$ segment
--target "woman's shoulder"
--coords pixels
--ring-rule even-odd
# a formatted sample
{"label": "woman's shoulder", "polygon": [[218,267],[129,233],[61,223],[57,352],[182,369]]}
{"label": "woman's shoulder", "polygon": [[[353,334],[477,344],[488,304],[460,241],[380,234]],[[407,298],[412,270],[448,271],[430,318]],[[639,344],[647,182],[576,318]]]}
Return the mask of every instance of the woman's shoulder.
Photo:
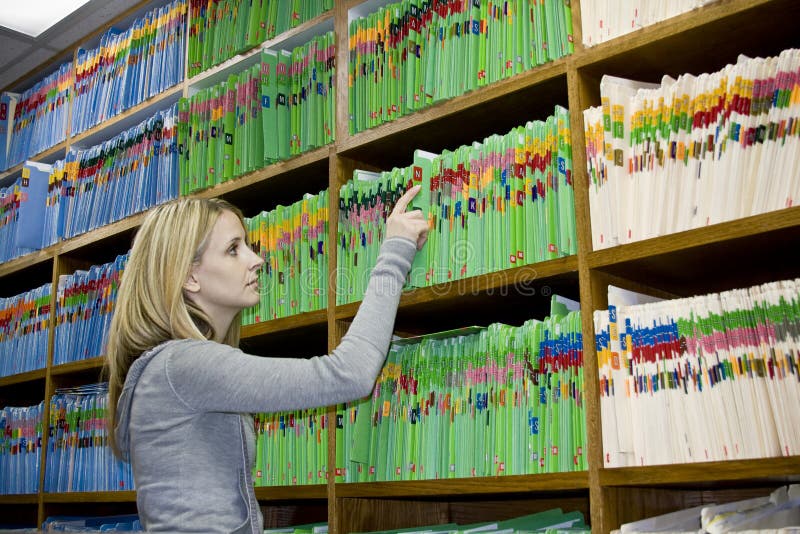
{"label": "woman's shoulder", "polygon": [[239,352],[239,349],[215,341],[198,339],[179,339],[166,342],[161,346],[161,351],[169,360],[173,361],[187,359],[196,362],[203,359],[208,359],[213,360],[219,357],[223,357],[231,353],[231,351]]}

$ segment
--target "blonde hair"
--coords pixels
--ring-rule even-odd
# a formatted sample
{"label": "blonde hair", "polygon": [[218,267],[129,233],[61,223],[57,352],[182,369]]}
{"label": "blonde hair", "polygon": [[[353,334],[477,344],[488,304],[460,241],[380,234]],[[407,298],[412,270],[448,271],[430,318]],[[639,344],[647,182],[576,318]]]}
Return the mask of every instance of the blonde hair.
{"label": "blonde hair", "polygon": [[[166,341],[176,339],[213,339],[216,334],[207,315],[186,296],[183,289],[192,265],[198,262],[207,246],[208,236],[222,212],[229,211],[237,215],[244,227],[242,213],[230,203],[220,199],[183,198],[154,208],[146,217],[135,237],[128,261],[121,279],[113,318],[110,326],[104,371],[109,381],[109,402],[107,416],[109,442],[114,453],[119,457],[120,453],[115,437],[116,411],[118,402],[128,371],[135,360],[144,352]],[[240,315],[236,314],[222,342],[233,347],[238,346],[240,333]]]}

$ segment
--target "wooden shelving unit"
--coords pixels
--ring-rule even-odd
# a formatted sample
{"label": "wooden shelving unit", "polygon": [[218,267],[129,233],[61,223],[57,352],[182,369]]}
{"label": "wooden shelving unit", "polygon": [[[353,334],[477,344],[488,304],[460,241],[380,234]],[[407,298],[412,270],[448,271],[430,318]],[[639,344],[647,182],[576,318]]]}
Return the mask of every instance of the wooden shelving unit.
{"label": "wooden shelving unit", "polygon": [[[578,255],[410,291],[402,296],[395,330],[410,334],[502,321],[517,323],[548,314],[549,295],[557,293],[581,302],[585,362],[588,472],[402,482],[340,483],[306,486],[255,488],[267,526],[276,527],[327,519],[334,534],[442,523],[498,520],[554,507],[583,511],[595,532],[604,534],[629,521],[706,502],[722,502],[759,495],[786,483],[800,482],[800,457],[609,469],[602,468],[601,421],[593,327],[591,311],[605,308],[608,283],[670,297],[707,293],[800,275],[800,208],[795,207],[593,252],[581,111],[599,103],[599,80],[605,74],[657,82],[666,74],[714,72],[739,56],[776,55],[783,49],[800,46],[796,25],[800,4],[794,0],[722,0],[589,49],[580,46],[580,1],[571,0],[577,45],[570,56],[352,136],[347,134],[347,13],[359,0],[337,1],[335,9],[267,43],[281,43],[333,27],[337,32],[337,142],[194,194],[200,197],[223,197],[242,207],[246,216],[330,187],[330,242],[335,244],[339,186],[351,177],[353,168],[382,169],[408,165],[416,147],[432,151],[451,149],[550,114],[555,104],[570,109]],[[12,296],[89,264],[109,261],[126,250],[145,214],[139,214],[0,265],[0,296]],[[359,304],[337,305],[332,291],[326,309],[242,327],[242,347],[255,353],[306,356],[335,348]],[[135,492],[0,495],[0,514],[30,525],[40,524],[46,516],[77,508],[82,513],[129,513],[135,510]],[[11,405],[48,399],[56,387],[98,378],[103,358],[56,366],[50,353],[47,368],[0,379],[0,402]],[[255,49],[182,83],[119,116],[35,157],[44,161],[68,147],[95,143],[113,135],[128,121],[139,120],[258,55]],[[329,465],[335,465],[335,424],[329,431]],[[124,18],[150,6],[153,2],[137,2]],[[335,249],[329,267],[335,270]]]}

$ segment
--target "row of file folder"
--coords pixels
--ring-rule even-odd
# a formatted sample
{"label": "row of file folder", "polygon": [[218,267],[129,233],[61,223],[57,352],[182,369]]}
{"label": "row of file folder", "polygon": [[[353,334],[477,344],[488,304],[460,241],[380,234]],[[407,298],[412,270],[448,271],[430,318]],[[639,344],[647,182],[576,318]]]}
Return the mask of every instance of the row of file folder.
{"label": "row of file folder", "polygon": [[[42,215],[43,204],[47,190],[51,166],[47,164],[26,161],[19,176],[7,191],[8,194],[6,208],[11,210],[5,219],[0,225],[0,260],[4,261],[18,257],[43,248],[43,233],[44,219]],[[4,192],[0,191],[0,200]]]}
{"label": "row of file folder", "polygon": [[[126,514],[111,516],[49,516],[44,520],[41,531],[33,530],[29,533],[34,534],[38,532],[81,532],[88,533],[111,532],[144,532],[137,514]],[[27,530],[14,533],[17,534],[29,534]]]}
{"label": "row of file folder", "polygon": [[800,455],[799,417],[796,408],[800,399],[800,360],[798,356],[798,335],[800,324],[800,280],[789,280],[681,299],[660,301],[624,291],[609,291],[609,309],[594,312],[599,375],[604,461],[606,467],[697,462]]}
{"label": "row of file folder", "polygon": [[95,265],[86,270],[80,270],[70,275],[63,275],[59,278],[56,302],[54,355],[52,364],[57,365],[105,355],[108,332],[113,315],[120,279],[129,258],[127,253],[116,257],[115,261],[101,265]]}
{"label": "row of file folder", "polygon": [[599,249],[795,206],[800,198],[800,175],[797,154],[800,149],[800,102],[795,96],[800,86],[800,50],[788,49],[773,57],[759,58],[739,57],[737,62],[711,74],[684,74],[675,79],[665,76],[659,85],[608,76],[603,77],[600,84],[602,106],[585,109],[584,116],[593,248]]}
{"label": "row of file folder", "polygon": [[476,534],[482,532],[500,534],[589,534],[592,530],[586,523],[583,515],[580,511],[564,512],[560,507],[531,514],[498,521],[487,521],[465,524],[452,523],[436,524],[380,531],[372,531],[368,534]]}
{"label": "row of file folder", "polygon": [[51,317],[51,285],[49,283],[23,293],[10,297],[0,297],[0,376],[8,376],[46,367],[49,325]]}
{"label": "row of file folder", "polygon": [[179,184],[177,132],[177,106],[172,106],[111,139],[88,149],[71,149],[64,158],[51,165],[26,161],[21,175],[10,187],[0,188],[0,263],[111,223],[177,197]]}
{"label": "row of file folder", "polygon": [[47,206],[45,210],[45,237],[51,240],[65,239],[87,232],[142,211],[176,197],[178,190],[177,106],[156,113],[136,126],[101,144],[85,149],[70,152],[62,165],[58,161],[54,166],[53,185],[49,190]]}
{"label": "row of file folder", "polygon": [[22,179],[18,178],[10,185],[6,187],[0,187],[0,262],[5,262],[30,252],[31,250],[24,248],[20,249],[17,245],[17,234],[20,227],[18,223],[19,213],[19,209],[22,197],[21,196]]}
{"label": "row of file folder", "polygon": [[43,215],[46,205],[52,166],[48,164],[26,161],[19,176],[10,186],[0,189],[0,262],[7,261],[41,249],[53,242],[45,242],[44,233],[45,219]]}
{"label": "row of file folder", "polygon": [[268,0],[190,0],[191,13],[188,58],[189,63],[188,76],[192,77],[236,55],[324,13],[333,9],[333,0],[290,1]]}
{"label": "row of file folder", "polygon": [[256,460],[253,477],[255,486],[287,486],[317,484],[326,484],[328,476],[327,468],[328,464],[327,456],[329,425],[326,407],[278,413],[260,413],[254,415],[256,435]]}
{"label": "row of file folder", "polygon": [[[8,120],[13,120],[13,124],[6,126],[11,133],[10,143],[4,164],[0,170],[4,170],[19,164],[31,157],[65,140],[67,131],[69,104],[72,87],[73,64],[68,62],[63,64],[56,70],[19,95],[9,94],[8,99],[9,109]],[[14,101],[13,111],[10,105]]]}
{"label": "row of file folder", "polygon": [[0,494],[4,495],[13,494],[30,494],[38,492],[41,455],[42,423],[44,401],[37,405],[26,407],[6,407],[0,408],[0,473],[4,473],[0,480]]}
{"label": "row of file folder", "polygon": [[581,2],[580,7],[582,27],[582,39],[585,46],[590,47],[631,32],[714,2],[715,0],[594,0],[587,2]]}
{"label": "row of file folder", "polygon": [[10,146],[16,106],[19,99],[19,94],[7,92],[2,92],[0,95],[0,171],[7,169],[9,166],[7,162]]}
{"label": "row of file folder", "polygon": [[45,492],[101,491],[134,490],[131,466],[114,457],[108,443],[108,431],[105,424],[106,411],[108,404],[108,383],[98,383],[73,388],[57,389],[50,402],[49,436],[46,455],[45,480]]}
{"label": "row of file folder", "polygon": [[409,185],[422,185],[411,207],[421,209],[431,226],[427,244],[416,254],[409,278],[409,287],[422,287],[574,254],[577,250],[569,122],[567,109],[557,106],[553,114],[544,121],[531,121],[503,135],[493,135],[481,141],[437,154],[415,150],[412,166],[379,173],[356,170],[353,179],[341,187],[339,212],[337,303],[342,304],[360,299],[366,287],[370,271],[376,260],[388,216],[395,202]]}
{"label": "row of file folder", "polygon": [[452,2],[444,0],[419,1],[403,0],[382,7],[366,16],[351,20],[349,27],[349,132],[353,134],[392,120],[440,101],[451,98],[520,73],[573,52],[571,3],[563,0],[517,0],[499,3],[482,0]]}
{"label": "row of file folder", "polygon": [[335,133],[335,40],[332,32],[327,32],[292,50],[262,50],[259,63],[237,74],[231,74],[225,82],[198,91],[194,96],[179,101],[178,143],[181,148],[181,195],[209,187],[284,159],[333,142]]}
{"label": "row of file folder", "polygon": [[481,329],[472,328],[394,341],[370,398],[349,404],[340,415],[342,426],[337,433],[337,481],[353,482],[438,479],[565,472],[586,469],[585,414],[582,348],[579,311],[570,311],[561,303],[554,301],[551,316],[541,320],[530,320],[518,327],[496,323]]}
{"label": "row of file folder", "polygon": [[153,9],[134,21],[129,28],[121,32],[113,28],[103,35],[98,46],[92,49],[79,49],[76,54],[75,75],[71,116],[71,131],[73,135],[80,133],[99,123],[103,122],[181,82],[184,76],[184,63],[186,48],[186,32],[187,0],[175,0],[165,5]]}
{"label": "row of file folder", "polygon": [[313,523],[286,527],[272,528],[265,528],[264,534],[327,534],[329,530],[327,523],[321,522]]}
{"label": "row of file folder", "polygon": [[[261,106],[260,81],[260,64],[255,66],[236,75],[230,75],[226,81],[206,89],[202,89],[189,99],[182,98],[179,102],[178,142],[181,149],[179,173],[181,194],[185,195],[223,182],[264,166],[264,130]],[[286,154],[288,158],[288,107],[284,116]],[[270,136],[278,136],[278,130],[272,130]]]}
{"label": "row of file folder", "polygon": [[266,262],[259,272],[260,303],[243,311],[241,324],[245,325],[326,308],[328,296],[328,207],[329,195],[327,189],[315,195],[307,194],[299,201],[287,206],[280,205],[268,212],[263,212],[245,221],[250,243],[253,248]]}
{"label": "row of file folder", "polygon": [[755,497],[723,503],[712,502],[624,524],[617,530],[613,530],[611,534],[635,534],[649,532],[692,532],[712,534],[725,534],[735,532],[750,532],[762,534],[786,534],[797,531],[800,521],[800,484],[778,487],[768,495]]}

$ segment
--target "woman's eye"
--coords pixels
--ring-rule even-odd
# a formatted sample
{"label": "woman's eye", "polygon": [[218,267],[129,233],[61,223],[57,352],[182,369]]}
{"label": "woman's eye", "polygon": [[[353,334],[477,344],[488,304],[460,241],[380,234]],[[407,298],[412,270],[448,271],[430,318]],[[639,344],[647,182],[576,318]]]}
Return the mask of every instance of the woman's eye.
{"label": "woman's eye", "polygon": [[237,253],[237,247],[235,246],[233,246],[228,249],[229,256],[230,255],[235,256]]}

